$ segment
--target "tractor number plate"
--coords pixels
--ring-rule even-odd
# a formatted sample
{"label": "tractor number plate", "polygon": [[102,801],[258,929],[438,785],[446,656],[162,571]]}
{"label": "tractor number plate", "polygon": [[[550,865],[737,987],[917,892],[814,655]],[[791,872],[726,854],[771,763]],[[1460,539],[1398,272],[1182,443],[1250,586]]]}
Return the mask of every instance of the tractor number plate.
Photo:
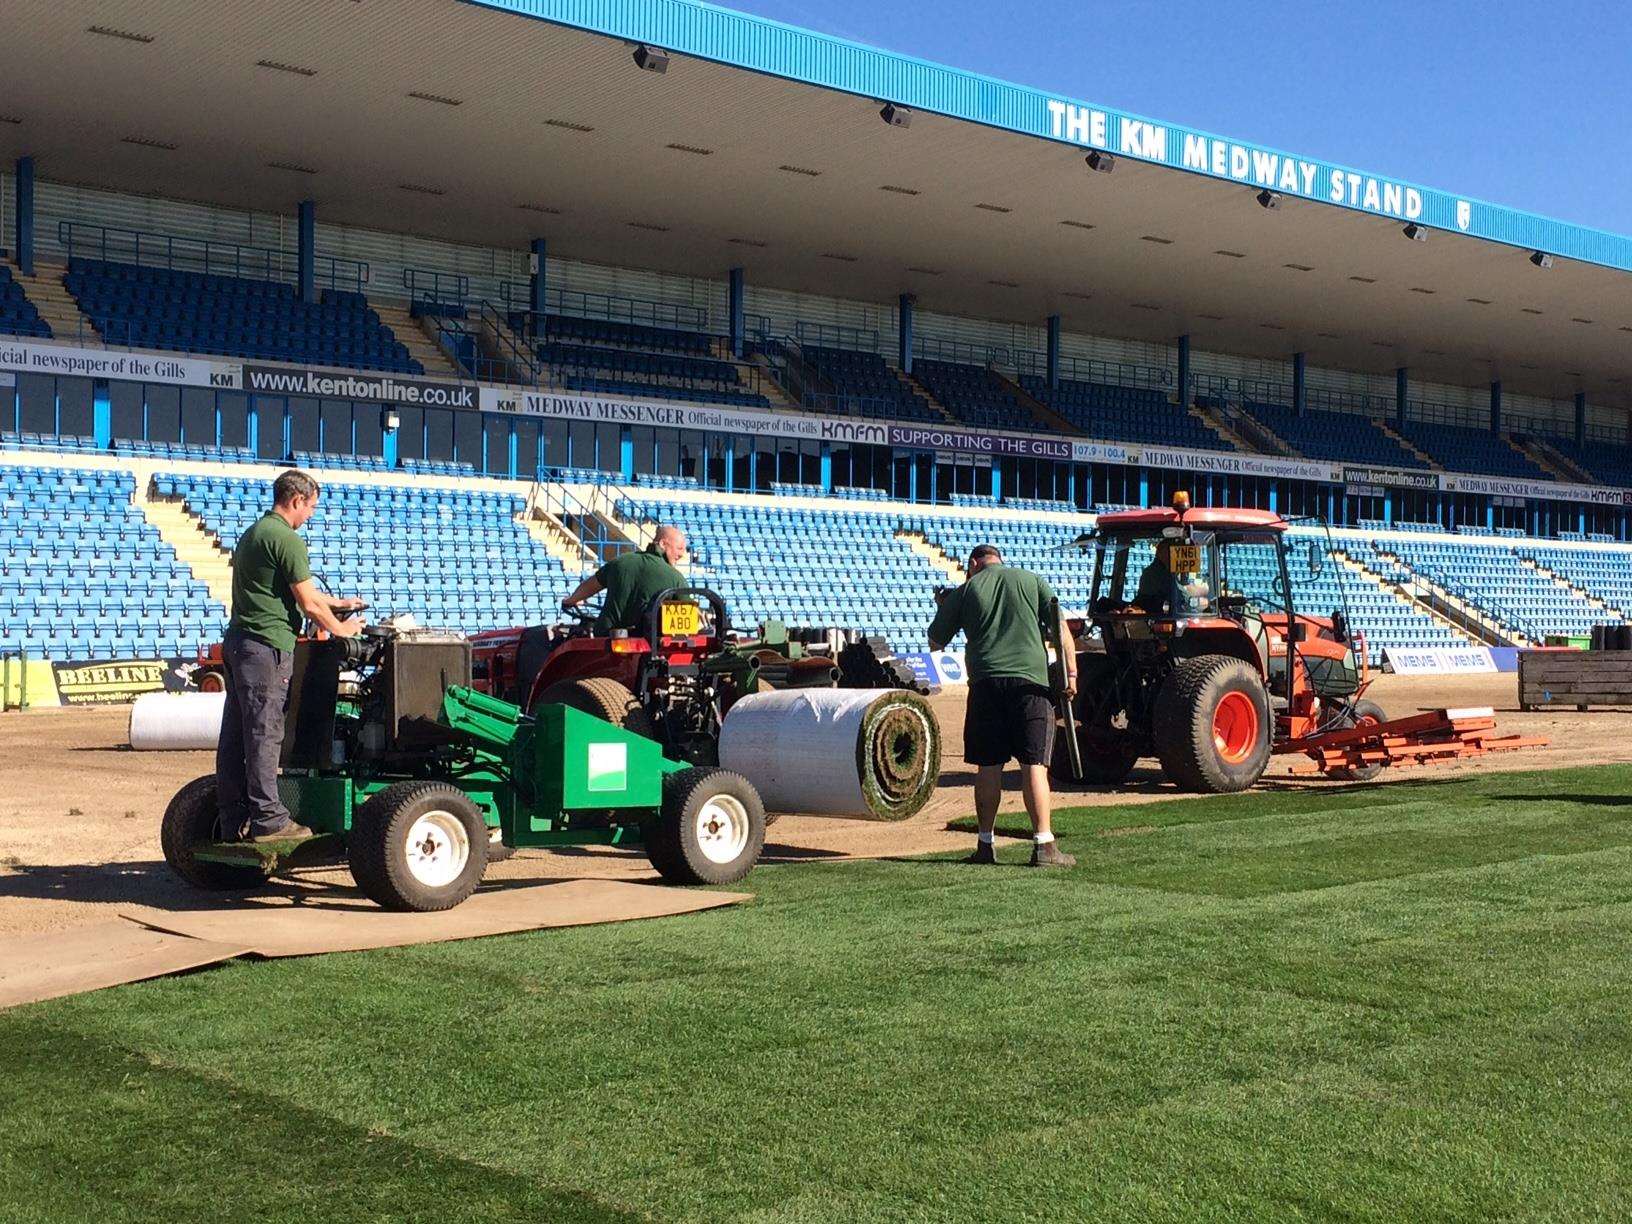
{"label": "tractor number plate", "polygon": [[664,636],[681,637],[697,636],[701,630],[701,619],[699,606],[693,603],[681,601],[666,601],[660,607],[660,631]]}
{"label": "tractor number plate", "polygon": [[1199,572],[1201,564],[1201,546],[1192,544],[1190,545],[1172,545],[1169,553],[1169,568],[1171,572],[1186,574]]}

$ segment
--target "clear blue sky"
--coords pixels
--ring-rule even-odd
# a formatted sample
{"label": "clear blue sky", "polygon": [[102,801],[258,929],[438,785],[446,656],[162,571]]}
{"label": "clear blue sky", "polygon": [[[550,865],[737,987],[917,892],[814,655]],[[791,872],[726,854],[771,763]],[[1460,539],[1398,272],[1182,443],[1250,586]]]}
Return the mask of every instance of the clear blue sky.
{"label": "clear blue sky", "polygon": [[733,8],[1089,101],[1611,231],[1632,234],[1632,5],[1623,0],[1198,0],[1112,0],[1044,3],[1036,0],[733,0]]}

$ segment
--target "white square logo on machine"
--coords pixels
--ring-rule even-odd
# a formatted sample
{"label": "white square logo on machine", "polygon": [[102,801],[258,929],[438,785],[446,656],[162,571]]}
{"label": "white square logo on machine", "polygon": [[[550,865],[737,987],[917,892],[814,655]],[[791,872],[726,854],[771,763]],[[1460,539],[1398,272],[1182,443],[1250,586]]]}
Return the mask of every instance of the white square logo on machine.
{"label": "white square logo on machine", "polygon": [[587,746],[587,790],[592,791],[619,791],[627,789],[627,745],[620,743],[592,743]]}

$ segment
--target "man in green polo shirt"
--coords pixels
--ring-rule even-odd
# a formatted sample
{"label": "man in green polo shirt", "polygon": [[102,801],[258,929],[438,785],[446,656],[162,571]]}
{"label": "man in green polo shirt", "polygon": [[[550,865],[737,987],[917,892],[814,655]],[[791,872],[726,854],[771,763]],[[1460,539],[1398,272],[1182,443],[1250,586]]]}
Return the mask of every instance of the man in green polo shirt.
{"label": "man in green polo shirt", "polygon": [[658,528],[652,544],[645,549],[622,554],[605,564],[562,601],[562,610],[568,610],[604,591],[606,596],[593,628],[597,636],[604,636],[619,628],[636,634],[643,630],[642,618],[655,597],[666,590],[688,585],[676,565],[686,552],[687,542],[684,533],[676,527],[665,525]]}
{"label": "man in green polo shirt", "polygon": [[316,589],[305,544],[297,532],[314,514],[320,490],[316,481],[303,471],[283,472],[273,484],[274,506],[241,535],[232,557],[232,615],[222,648],[226,682],[226,698],[216,758],[220,834],[224,840],[268,841],[310,835],[310,830],[294,822],[278,796],[277,779],[294,650],[304,617],[337,638],[355,635],[363,626],[359,619],[342,620],[337,613],[362,609],[362,600],[334,598]]}
{"label": "man in green polo shirt", "polygon": [[[1002,768],[1011,757],[1021,766],[1023,799],[1034,828],[1032,866],[1072,866],[1075,858],[1058,850],[1051,828],[1051,797],[1048,773],[1055,729],[1055,709],[1050,689],[1043,621],[1056,595],[1044,578],[1004,564],[998,547],[984,543],[971,552],[966,583],[944,594],[927,634],[931,650],[941,650],[961,631],[967,636],[966,667],[970,678],[964,729],[965,761],[977,767],[975,790],[978,828],[977,848],[968,863],[995,863],[993,831],[1002,789]],[[1075,692],[1076,659],[1066,659],[1067,695]],[[1073,640],[1062,616],[1061,641]]]}

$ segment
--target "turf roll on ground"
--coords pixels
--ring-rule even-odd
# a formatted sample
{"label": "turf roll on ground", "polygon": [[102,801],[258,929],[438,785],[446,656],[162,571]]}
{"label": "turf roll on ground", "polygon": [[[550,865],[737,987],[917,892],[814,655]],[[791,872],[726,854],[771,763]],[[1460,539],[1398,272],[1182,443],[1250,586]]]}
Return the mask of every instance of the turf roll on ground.
{"label": "turf roll on ground", "polygon": [[754,694],[737,701],[725,719],[720,740],[720,765],[750,778],[769,811],[864,817],[897,821],[915,814],[932,794],[940,768],[940,729],[931,708],[919,695],[900,690],[805,689]]}

